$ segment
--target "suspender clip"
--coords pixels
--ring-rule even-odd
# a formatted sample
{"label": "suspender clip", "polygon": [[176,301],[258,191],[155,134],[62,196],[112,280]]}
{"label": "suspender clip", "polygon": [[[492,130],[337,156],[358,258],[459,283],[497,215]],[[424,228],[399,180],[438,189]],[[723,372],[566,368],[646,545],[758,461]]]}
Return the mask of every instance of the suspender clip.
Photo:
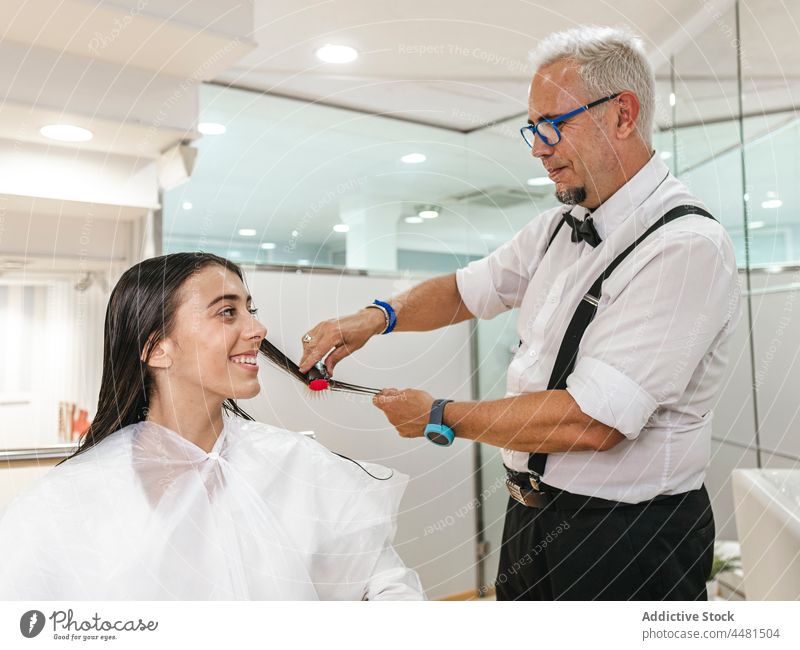
{"label": "suspender clip", "polygon": [[586,293],[582,299],[595,307],[598,307],[599,303],[599,299],[595,297],[589,293]]}

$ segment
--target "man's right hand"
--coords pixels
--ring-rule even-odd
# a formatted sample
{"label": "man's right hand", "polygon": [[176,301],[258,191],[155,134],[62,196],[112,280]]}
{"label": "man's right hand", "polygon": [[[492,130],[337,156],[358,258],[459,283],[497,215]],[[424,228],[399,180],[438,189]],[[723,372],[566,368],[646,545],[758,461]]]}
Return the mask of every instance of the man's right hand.
{"label": "man's right hand", "polygon": [[335,365],[344,358],[364,346],[371,337],[382,332],[386,326],[386,320],[382,311],[376,308],[366,308],[354,314],[340,319],[333,319],[321,322],[308,331],[306,335],[310,336],[311,340],[303,343],[303,354],[299,364],[300,371],[305,373],[320,360],[325,359],[325,365],[328,371],[332,376]]}

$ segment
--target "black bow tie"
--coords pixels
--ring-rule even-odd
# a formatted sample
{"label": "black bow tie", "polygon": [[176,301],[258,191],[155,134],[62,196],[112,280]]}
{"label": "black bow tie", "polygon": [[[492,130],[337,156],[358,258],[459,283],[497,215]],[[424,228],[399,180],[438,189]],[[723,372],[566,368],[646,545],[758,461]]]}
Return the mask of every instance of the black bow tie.
{"label": "black bow tie", "polygon": [[591,215],[585,218],[582,222],[568,213],[564,215],[565,222],[572,228],[571,239],[574,242],[585,241],[593,247],[596,247],[602,241],[594,226]]}

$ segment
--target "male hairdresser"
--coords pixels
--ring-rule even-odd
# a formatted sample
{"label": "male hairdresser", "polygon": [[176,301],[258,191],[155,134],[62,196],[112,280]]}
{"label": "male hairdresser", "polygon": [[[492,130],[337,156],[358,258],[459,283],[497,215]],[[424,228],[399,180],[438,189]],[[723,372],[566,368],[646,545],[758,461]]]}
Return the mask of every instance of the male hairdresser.
{"label": "male hairdresser", "polygon": [[714,523],[704,479],[709,460],[713,404],[719,392],[727,359],[727,342],[739,316],[739,290],[732,242],[721,225],[669,171],[651,145],[654,110],[654,75],[638,39],[618,29],[581,27],[549,36],[532,54],[535,72],[530,89],[528,121],[519,143],[544,165],[562,206],[542,213],[490,255],[446,276],[432,279],[348,317],[320,323],[305,334],[301,371],[326,356],[329,370],[375,335],[392,331],[427,331],[476,317],[488,319],[517,307],[520,343],[508,371],[505,399],[479,402],[451,402],[418,390],[385,390],[373,400],[403,437],[425,436],[435,443],[447,445],[453,437],[502,447],[509,494],[496,587],[497,599],[578,600],[704,600],[713,555]]}

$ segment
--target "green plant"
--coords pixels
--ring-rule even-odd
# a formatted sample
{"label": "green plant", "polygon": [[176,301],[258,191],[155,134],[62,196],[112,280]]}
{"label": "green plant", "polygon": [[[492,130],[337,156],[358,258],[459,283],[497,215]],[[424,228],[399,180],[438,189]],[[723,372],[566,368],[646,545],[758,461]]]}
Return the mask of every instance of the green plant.
{"label": "green plant", "polygon": [[709,580],[713,580],[719,573],[740,568],[741,564],[741,560],[740,556],[725,557],[715,554],[713,560]]}

